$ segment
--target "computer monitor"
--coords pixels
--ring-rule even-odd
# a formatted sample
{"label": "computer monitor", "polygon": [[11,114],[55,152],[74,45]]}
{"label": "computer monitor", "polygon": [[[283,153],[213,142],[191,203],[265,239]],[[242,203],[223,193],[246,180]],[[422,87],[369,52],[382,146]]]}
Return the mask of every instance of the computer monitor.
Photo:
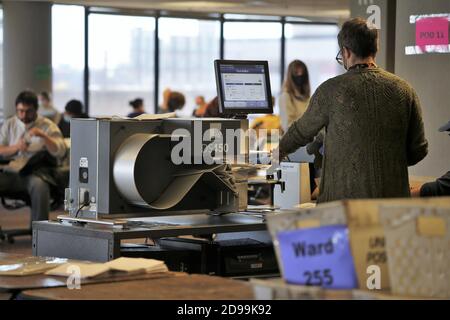
{"label": "computer monitor", "polygon": [[215,60],[215,70],[218,95],[219,109],[220,114],[227,116],[244,116],[248,114],[265,114],[273,112],[273,107],[270,83],[269,70],[267,61],[233,60]]}

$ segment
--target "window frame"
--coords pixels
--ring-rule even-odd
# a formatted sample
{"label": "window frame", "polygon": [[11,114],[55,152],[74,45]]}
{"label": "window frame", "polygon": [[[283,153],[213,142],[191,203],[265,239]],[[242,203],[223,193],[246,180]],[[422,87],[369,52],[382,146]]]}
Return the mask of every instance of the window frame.
{"label": "window frame", "polygon": [[[257,18],[262,14],[247,15],[249,18],[240,18],[226,17],[227,13],[203,13],[157,10],[139,10],[108,7],[98,7],[84,6],[80,5],[80,7],[84,7],[85,11],[84,20],[84,29],[85,33],[84,38],[84,72],[83,91],[85,110],[88,114],[90,109],[89,98],[89,61],[88,57],[89,53],[89,14],[95,14],[114,15],[144,17],[151,17],[155,18],[154,51],[154,112],[157,112],[159,101],[159,95],[160,75],[159,77],[160,61],[159,30],[159,18],[173,18],[184,19],[211,20],[220,22],[220,36],[219,53],[220,59],[224,59],[225,46],[226,44],[224,37],[224,24],[227,22],[252,22],[271,23],[275,22],[281,24],[280,59],[280,75],[281,83],[277,84],[271,84],[272,86],[281,86],[284,80],[286,64],[286,43],[285,30],[286,24],[321,25],[338,25],[338,23],[333,21],[316,21],[300,20],[296,21],[295,18],[302,18],[300,17],[289,16],[269,17],[267,19]],[[63,3],[54,3],[54,5],[68,5]],[[255,15],[256,18],[250,18]]]}

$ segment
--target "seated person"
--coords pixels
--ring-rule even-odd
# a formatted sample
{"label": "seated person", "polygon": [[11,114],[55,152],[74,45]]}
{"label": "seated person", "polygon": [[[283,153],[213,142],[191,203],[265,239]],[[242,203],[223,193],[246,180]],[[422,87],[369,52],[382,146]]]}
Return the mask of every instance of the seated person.
{"label": "seated person", "polygon": [[167,107],[167,111],[165,112],[175,112],[182,109],[184,107],[185,103],[185,97],[182,93],[175,91],[171,91],[169,95],[168,94]]}
{"label": "seated person", "polygon": [[158,106],[157,111],[158,114],[167,113],[171,111],[168,111],[168,101],[171,94],[171,90],[170,88],[166,88],[163,90],[162,97],[162,102],[160,106]]}
{"label": "seated person", "polygon": [[38,99],[35,93],[31,91],[22,91],[16,99],[16,115],[5,121],[0,131],[0,155],[4,157],[12,160],[9,165],[5,166],[0,173],[0,194],[11,193],[27,193],[31,201],[31,215],[32,221],[43,220],[47,220],[49,213],[50,187],[47,181],[39,174],[39,170],[30,171],[25,174],[22,170],[30,159],[35,155],[44,151],[55,158],[60,159],[65,155],[66,150],[62,135],[57,125],[48,119],[38,115]]}
{"label": "seated person", "polygon": [[127,115],[127,117],[132,118],[145,114],[144,102],[142,98],[136,98],[136,99],[129,102],[129,104],[133,109],[133,111]]}
{"label": "seated person", "polygon": [[[250,125],[250,129],[255,129],[257,141],[254,141],[250,136],[250,146],[252,149],[269,151],[275,148],[273,147],[279,143],[278,139],[281,135],[281,120],[279,116],[274,114],[266,114],[256,118],[252,121]],[[272,102],[275,106],[275,99],[276,98],[272,97]]]}
{"label": "seated person", "polygon": [[[447,173],[433,182],[426,183],[420,186],[411,189],[411,195],[417,197],[427,197],[446,196],[450,196],[450,170]],[[441,132],[450,131],[450,120],[446,125],[442,126],[439,130]]]}
{"label": "seated person", "polygon": [[203,115],[203,117],[219,117],[220,115],[218,98],[217,96],[214,98],[209,102]]}
{"label": "seated person", "polygon": [[39,94],[38,98],[39,102],[39,106],[40,106],[38,110],[39,115],[40,115],[47,118],[51,120],[55,123],[58,124],[61,118],[61,114],[55,109],[52,103],[49,92],[44,91]]}
{"label": "seated person", "polygon": [[196,117],[202,117],[205,112],[207,105],[204,96],[197,96],[195,99],[196,108],[193,112],[193,116]]}
{"label": "seated person", "polygon": [[83,112],[83,105],[80,100],[75,100],[73,99],[68,102],[65,107],[65,111],[63,115],[63,116],[58,124],[58,126],[62,133],[64,138],[70,138],[70,120],[73,118],[88,118],[88,115]]}
{"label": "seated person", "polygon": [[[250,126],[250,128],[257,130],[262,129],[267,129],[269,133],[273,130],[281,130],[281,120],[279,116],[274,114],[265,114],[265,115],[255,118],[252,122]],[[275,106],[275,97],[272,96],[272,105]]]}

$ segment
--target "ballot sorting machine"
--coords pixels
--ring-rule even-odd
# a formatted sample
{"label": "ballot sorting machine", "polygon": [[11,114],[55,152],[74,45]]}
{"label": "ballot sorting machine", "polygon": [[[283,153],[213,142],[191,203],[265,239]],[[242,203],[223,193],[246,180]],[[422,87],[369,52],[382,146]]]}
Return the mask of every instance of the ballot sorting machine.
{"label": "ballot sorting machine", "polygon": [[[272,244],[247,238],[226,240],[220,243],[213,241],[214,235],[226,233],[238,234],[266,230],[266,225],[263,217],[240,212],[240,188],[233,175],[231,163],[248,162],[248,120],[242,116],[231,118],[186,118],[146,116],[140,119],[108,118],[73,119],[71,123],[70,184],[66,191],[65,208],[68,214],[61,215],[54,221],[33,222],[33,254],[37,256],[51,256],[94,261],[107,261],[123,255],[164,259],[172,270],[227,275],[241,275],[247,273],[272,273],[278,271]],[[248,77],[248,70],[260,72],[264,81],[263,99],[258,102],[257,112],[264,113],[262,101],[270,101],[264,106],[271,112],[271,102],[267,63],[259,62],[247,62],[230,71],[237,72],[243,71]],[[149,246],[129,243],[128,239],[152,239],[154,246]],[[198,239],[181,239],[177,236],[197,236]],[[243,115],[245,110],[235,109],[235,114]],[[232,82],[238,81],[235,72]],[[216,72],[221,68],[216,63]],[[259,84],[255,84],[256,89],[260,90]],[[226,101],[221,101],[221,105],[226,105]]]}

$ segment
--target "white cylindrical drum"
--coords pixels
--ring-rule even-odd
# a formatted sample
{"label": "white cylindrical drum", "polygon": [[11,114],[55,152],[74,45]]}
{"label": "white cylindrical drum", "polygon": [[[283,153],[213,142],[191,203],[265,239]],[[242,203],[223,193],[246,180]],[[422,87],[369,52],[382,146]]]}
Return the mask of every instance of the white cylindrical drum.
{"label": "white cylindrical drum", "polygon": [[130,203],[138,206],[149,207],[149,204],[158,199],[170,183],[173,175],[175,171],[175,167],[170,159],[170,138],[154,134],[146,134],[140,133],[131,136],[123,142],[116,153],[113,168],[113,176],[115,184],[121,195]]}

